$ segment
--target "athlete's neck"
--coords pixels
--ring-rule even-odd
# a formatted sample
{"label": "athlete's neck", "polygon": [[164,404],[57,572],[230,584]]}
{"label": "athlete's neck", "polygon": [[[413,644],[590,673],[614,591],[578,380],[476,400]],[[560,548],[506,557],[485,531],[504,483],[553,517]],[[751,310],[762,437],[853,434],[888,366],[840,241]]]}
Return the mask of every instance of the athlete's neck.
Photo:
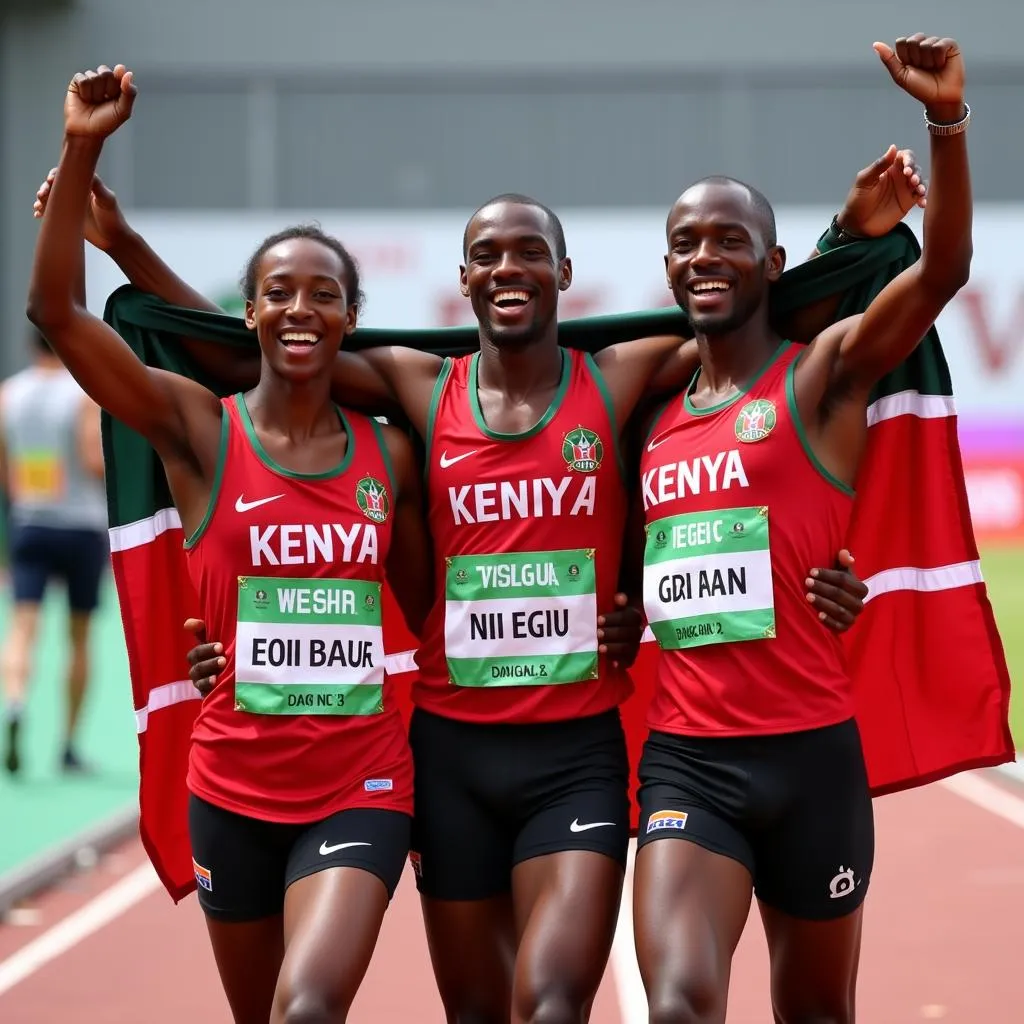
{"label": "athlete's neck", "polygon": [[735,330],[709,336],[699,331],[695,332],[701,363],[701,372],[697,384],[697,390],[704,399],[700,404],[714,404],[729,397],[731,393],[747,384],[777,349],[781,340],[769,326],[766,308],[764,314],[757,314]]}
{"label": "athlete's neck", "polygon": [[301,443],[316,435],[336,429],[337,418],[330,396],[330,382],[327,378],[300,382],[288,381],[265,366],[255,388],[246,395],[246,404],[253,423],[257,428],[285,436],[292,442]]}
{"label": "athlete's neck", "polygon": [[562,353],[557,342],[557,334],[552,334],[520,347],[498,346],[486,338],[481,338],[481,351],[478,368],[478,386],[482,389],[501,392],[513,401],[521,401],[540,392],[554,390],[560,382],[562,370]]}

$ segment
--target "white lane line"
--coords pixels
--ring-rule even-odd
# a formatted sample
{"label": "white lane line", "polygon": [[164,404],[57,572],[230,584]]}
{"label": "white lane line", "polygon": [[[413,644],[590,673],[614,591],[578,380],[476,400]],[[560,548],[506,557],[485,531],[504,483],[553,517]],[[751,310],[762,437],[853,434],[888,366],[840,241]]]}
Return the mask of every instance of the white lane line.
{"label": "white lane line", "polygon": [[160,887],[160,882],[148,861],[99,894],[86,904],[0,963],[0,996],[125,912]]}
{"label": "white lane line", "polygon": [[636,851],[636,840],[630,840],[627,866],[619,915],[611,953],[612,972],[617,992],[622,1024],[647,1024],[648,1018],[646,997],[636,958],[632,910],[632,901],[634,866]]}
{"label": "white lane line", "polygon": [[942,781],[940,784],[949,790],[979,807],[1006,820],[1019,827],[1024,829],[1024,800],[977,774],[963,773]]}

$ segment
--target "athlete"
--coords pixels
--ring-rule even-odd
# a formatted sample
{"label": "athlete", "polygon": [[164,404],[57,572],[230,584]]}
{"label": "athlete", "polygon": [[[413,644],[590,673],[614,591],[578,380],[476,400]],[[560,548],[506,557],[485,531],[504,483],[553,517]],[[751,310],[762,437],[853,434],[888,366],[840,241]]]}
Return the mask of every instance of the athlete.
{"label": "athlete", "polygon": [[[558,348],[557,299],[572,280],[561,225],[548,209],[522,196],[504,196],[483,205],[467,224],[462,286],[480,322],[480,353],[453,361],[408,349],[380,349],[339,358],[338,382],[354,402],[382,411],[399,405],[427,445],[429,507],[439,577],[437,600],[421,649],[411,736],[417,775],[414,857],[434,968],[449,1021],[499,1021],[516,1020],[584,1020],[607,962],[620,898],[628,830],[628,768],[617,706],[630,690],[622,668],[637,634],[635,618],[611,619],[626,509],[617,435],[645,389],[680,385],[697,367],[696,349],[671,338],[619,345],[592,357]],[[888,231],[919,195],[920,179],[891,152],[860,180],[858,197],[872,214],[889,212]],[[180,282],[170,281],[136,235],[121,266],[132,280],[172,301],[195,305]],[[814,585],[838,628],[849,625],[863,592],[840,573],[822,573]],[[209,646],[193,653],[193,678],[208,677]],[[99,192],[93,215],[109,222],[110,200]]]}
{"label": "athlete", "polygon": [[731,960],[756,893],[770,950],[772,1003],[776,1022],[852,1022],[863,910],[874,854],[872,807],[847,673],[837,636],[821,629],[803,591],[806,568],[842,545],[850,518],[855,481],[866,438],[868,396],[877,381],[904,361],[970,275],[972,208],[965,132],[969,119],[960,51],[954,40],[916,35],[874,47],[897,85],[922,104],[931,138],[932,176],[922,257],[883,290],[864,314],[832,325],[805,347],[791,345],[771,329],[768,292],[785,267],[771,207],[759,192],[732,179],[707,178],[683,192],[668,214],[666,272],[674,296],[694,326],[702,364],[689,385],[654,417],[641,457],[640,500],[645,528],[642,589],[647,616],[661,650],[640,775],[640,830],[634,893],[635,939],[652,1022],[724,1022]]}
{"label": "athlete", "polygon": [[190,379],[146,368],[108,325],[88,313],[73,287],[83,268],[83,231],[90,186],[104,139],[129,117],[136,92],[131,73],[121,66],[76,75],[67,90],[61,167],[39,238],[27,311],[80,384],[100,406],[148,439],[161,458],[186,535],[187,561],[205,616],[227,640],[224,679],[203,704],[194,729],[188,774],[190,830],[197,883],[221,979],[236,1022],[343,1021],[370,960],[383,917],[408,853],[412,809],[412,763],[402,719],[384,683],[380,601],[385,568],[412,630],[419,631],[430,600],[430,568],[417,471],[409,442],[400,432],[334,406],[329,397],[330,375],[339,347],[355,328],[360,299],[357,265],[339,242],[312,228],[289,229],[264,240],[245,271],[246,322],[258,338],[263,366],[254,390],[222,400]]}
{"label": "athlete", "polygon": [[42,601],[48,584],[55,577],[65,581],[69,611],[68,630],[71,650],[67,678],[67,712],[61,763],[65,773],[88,770],[76,750],[74,738],[89,678],[89,633],[108,556],[99,409],[80,388],[40,334],[32,330],[32,364],[0,384],[0,484],[9,499],[10,567],[14,603],[3,653],[6,729],[5,769],[13,775],[21,770],[20,731]]}

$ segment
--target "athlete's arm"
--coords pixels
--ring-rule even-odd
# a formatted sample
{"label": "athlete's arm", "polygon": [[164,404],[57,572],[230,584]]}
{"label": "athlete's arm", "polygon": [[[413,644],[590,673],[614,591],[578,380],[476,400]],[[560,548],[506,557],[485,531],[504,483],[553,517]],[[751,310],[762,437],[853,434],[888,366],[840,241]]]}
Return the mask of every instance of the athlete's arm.
{"label": "athlete's arm", "polygon": [[397,491],[389,552],[386,564],[386,576],[410,631],[419,639],[434,599],[432,545],[425,523],[420,469],[408,438],[395,427],[384,427],[383,431],[395,478]]}
{"label": "athlete's arm", "polygon": [[77,451],[83,466],[87,472],[101,481],[104,477],[104,465],[102,448],[101,415],[100,409],[92,399],[87,396],[83,396],[80,407],[77,434]]}
{"label": "athlete's arm", "polygon": [[594,358],[606,384],[620,429],[631,417],[642,398],[654,398],[680,391],[689,383],[699,366],[699,355],[695,342],[676,336],[658,336],[615,344],[598,352]]}
{"label": "athlete's arm", "polygon": [[[419,419],[425,427],[430,395],[442,362],[439,357],[409,349],[382,348],[359,353],[340,351],[332,381],[332,398],[338,403],[370,414],[387,415],[402,409],[420,432]],[[91,181],[85,225],[85,240],[111,257],[132,285],[175,306],[222,313],[219,306],[186,283],[127,221],[114,194],[95,174]],[[261,358],[257,345],[247,349],[184,337],[181,342],[203,371],[233,390],[250,390],[259,381]],[[58,172],[54,167],[38,189],[32,212],[37,219],[45,218]],[[415,419],[411,413],[421,406],[423,414]]]}
{"label": "athlete's arm", "polygon": [[[805,406],[801,377],[808,378],[812,401],[815,382],[826,369],[828,373],[820,403],[825,411],[847,397],[863,404],[876,381],[902,363],[919,343],[943,309],[969,278],[972,251],[972,202],[966,132],[930,135],[932,185],[923,225],[924,238],[921,258],[886,286],[861,316],[849,318],[823,333],[813,344],[797,372],[799,402]],[[883,62],[898,85],[925,105],[928,118],[935,124],[953,124],[965,118],[963,63],[958,45],[951,39],[927,39],[917,36],[898,41],[895,52],[883,44],[876,44]]]}
{"label": "athlete's arm", "polygon": [[[894,229],[914,206],[925,207],[927,194],[922,172],[911,149],[898,150],[892,145],[880,158],[857,174],[842,208],[810,254],[809,259],[855,240],[881,237]],[[787,314],[774,325],[782,336],[801,342],[809,342],[835,322],[844,293],[837,293]]]}
{"label": "athlete's arm", "polygon": [[129,116],[135,89],[130,73],[116,74],[101,68],[101,72],[75,76],[68,90],[65,106],[65,133],[59,177],[53,188],[50,213],[43,221],[37,244],[29,291],[28,318],[38,327],[87,394],[118,419],[147,438],[160,454],[187,461],[195,458],[184,410],[190,404],[201,419],[205,403],[212,423],[219,423],[220,409],[216,397],[192,381],[147,368],[115,332],[83,306],[76,286],[84,266],[83,229],[90,186],[104,138]]}

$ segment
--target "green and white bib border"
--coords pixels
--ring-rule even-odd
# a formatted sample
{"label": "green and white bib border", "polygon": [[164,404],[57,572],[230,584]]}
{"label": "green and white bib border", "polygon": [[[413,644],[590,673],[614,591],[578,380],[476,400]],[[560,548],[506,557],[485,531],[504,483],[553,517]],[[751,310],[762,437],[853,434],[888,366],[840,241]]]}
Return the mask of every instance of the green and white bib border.
{"label": "green and white bib border", "polygon": [[569,470],[587,474],[595,472],[600,468],[604,457],[604,446],[599,434],[581,425],[566,434],[563,439],[562,454]]}
{"label": "green and white bib border", "polygon": [[662,649],[673,650],[723,643],[775,638],[776,630],[767,505],[669,516],[648,524],[644,558],[644,604],[652,633]]}
{"label": "green and white bib border", "polygon": [[390,513],[390,498],[386,486],[378,479],[369,475],[361,478],[358,482],[356,488],[356,501],[359,508],[364,515],[374,523],[381,524],[386,521]]}
{"label": "green and white bib border", "polygon": [[777,421],[777,414],[775,404],[767,399],[756,399],[745,404],[740,410],[736,420],[734,429],[737,440],[746,443],[752,443],[763,440],[768,437],[776,425]]}
{"label": "green and white bib border", "polygon": [[502,686],[553,685],[594,680],[599,675],[596,628],[597,613],[595,551],[591,549],[454,556],[445,558],[445,643],[450,682],[457,686],[477,688]]}
{"label": "green and white bib border", "polygon": [[384,667],[380,582],[358,580],[239,577],[235,657],[235,711],[271,715],[369,715],[383,712]]}

